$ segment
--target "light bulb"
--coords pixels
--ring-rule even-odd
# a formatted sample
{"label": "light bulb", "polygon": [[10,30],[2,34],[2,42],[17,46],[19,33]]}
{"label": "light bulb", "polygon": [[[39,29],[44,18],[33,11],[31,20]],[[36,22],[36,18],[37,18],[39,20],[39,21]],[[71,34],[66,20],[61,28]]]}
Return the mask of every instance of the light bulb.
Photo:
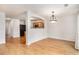
{"label": "light bulb", "polygon": [[56,23],[58,21],[49,21],[52,23]]}

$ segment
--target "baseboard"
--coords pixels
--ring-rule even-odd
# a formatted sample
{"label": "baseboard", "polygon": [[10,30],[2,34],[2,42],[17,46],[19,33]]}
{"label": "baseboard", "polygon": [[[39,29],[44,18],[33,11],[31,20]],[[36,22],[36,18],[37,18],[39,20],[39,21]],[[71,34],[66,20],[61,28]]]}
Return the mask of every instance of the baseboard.
{"label": "baseboard", "polygon": [[49,37],[47,38],[54,39],[61,40],[68,41],[75,42],[75,40],[69,39],[59,38],[55,38]]}
{"label": "baseboard", "polygon": [[60,37],[48,36],[48,38],[52,38],[62,40],[69,41],[73,41],[74,43],[75,40],[71,38],[66,38]]}
{"label": "baseboard", "polygon": [[2,42],[0,42],[0,44],[5,44],[7,42],[4,41]]}
{"label": "baseboard", "polygon": [[27,41],[27,44],[28,46],[32,44],[41,40],[47,39],[46,38],[42,38],[42,39],[35,40],[28,43]]}
{"label": "baseboard", "polygon": [[75,49],[79,51],[79,48],[75,47]]}
{"label": "baseboard", "polygon": [[16,39],[20,39],[20,37],[12,37],[10,38]]}

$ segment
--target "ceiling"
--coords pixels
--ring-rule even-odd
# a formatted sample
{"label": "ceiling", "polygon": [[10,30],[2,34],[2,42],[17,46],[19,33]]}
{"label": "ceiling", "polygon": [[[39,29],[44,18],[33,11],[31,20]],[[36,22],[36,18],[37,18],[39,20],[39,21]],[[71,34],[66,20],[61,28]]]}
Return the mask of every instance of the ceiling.
{"label": "ceiling", "polygon": [[55,14],[58,15],[65,13],[74,13],[78,11],[79,9],[78,8],[78,4],[68,4],[67,8],[66,6],[65,8],[64,4],[3,4],[1,5],[0,3],[0,10],[1,12],[5,12],[7,17],[13,17],[18,15],[24,12],[29,10],[43,17],[49,17],[50,16],[52,11],[55,11]]}

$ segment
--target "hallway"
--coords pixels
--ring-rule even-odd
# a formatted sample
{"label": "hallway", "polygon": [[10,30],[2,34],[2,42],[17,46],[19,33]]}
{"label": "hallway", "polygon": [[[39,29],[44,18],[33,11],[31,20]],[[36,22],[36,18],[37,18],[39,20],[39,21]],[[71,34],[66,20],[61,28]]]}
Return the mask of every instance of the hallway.
{"label": "hallway", "polygon": [[79,54],[79,50],[78,52],[74,47],[74,42],[65,41],[61,40],[51,39],[50,38],[38,41],[38,42],[32,44],[28,47],[24,44],[20,44],[20,41],[19,40],[21,39],[17,38],[15,39],[11,38],[9,39],[7,39],[7,43],[5,44],[1,44],[0,47],[0,55],[41,55],[39,54],[44,55],[69,55],[74,54],[72,55]]}

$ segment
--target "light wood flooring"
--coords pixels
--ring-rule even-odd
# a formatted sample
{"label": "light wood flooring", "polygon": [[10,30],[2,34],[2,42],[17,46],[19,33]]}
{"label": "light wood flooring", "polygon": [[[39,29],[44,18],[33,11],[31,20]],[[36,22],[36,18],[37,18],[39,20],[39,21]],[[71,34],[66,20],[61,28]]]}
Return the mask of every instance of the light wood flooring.
{"label": "light wood flooring", "polygon": [[17,39],[11,38],[9,39],[7,39],[6,44],[0,44],[0,55],[75,55],[79,54],[79,51],[74,48],[74,44],[75,46],[74,42],[72,42],[60,40],[47,38],[48,39],[41,40],[32,44],[28,47],[27,46],[27,45],[21,43],[19,37],[18,39],[16,38]]}

